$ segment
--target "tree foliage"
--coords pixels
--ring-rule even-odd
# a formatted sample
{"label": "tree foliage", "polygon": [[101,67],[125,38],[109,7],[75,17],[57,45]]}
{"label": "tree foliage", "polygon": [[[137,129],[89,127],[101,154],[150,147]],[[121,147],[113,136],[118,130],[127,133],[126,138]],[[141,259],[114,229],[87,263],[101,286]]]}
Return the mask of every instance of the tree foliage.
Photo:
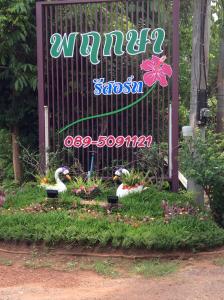
{"label": "tree foliage", "polygon": [[34,0],[13,0],[9,1],[5,0],[0,0],[0,54],[0,88],[1,92],[0,97],[1,108],[0,113],[0,126],[3,128],[9,128],[12,126],[19,124],[26,123],[26,116],[32,114],[36,108],[36,104],[35,93],[37,80],[36,79],[36,74],[35,25],[35,17]]}

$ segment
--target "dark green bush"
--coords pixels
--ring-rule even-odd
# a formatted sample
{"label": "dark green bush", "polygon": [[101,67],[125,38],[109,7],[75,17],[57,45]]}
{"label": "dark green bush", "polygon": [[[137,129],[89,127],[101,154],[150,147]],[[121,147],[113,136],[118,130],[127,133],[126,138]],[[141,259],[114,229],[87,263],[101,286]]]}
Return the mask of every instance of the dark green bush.
{"label": "dark green bush", "polygon": [[181,148],[180,155],[180,161],[182,170],[188,178],[194,179],[196,183],[202,186],[208,196],[210,205],[214,218],[218,224],[224,226],[224,183],[224,139],[223,134],[217,134],[212,131],[208,131],[205,138],[198,132],[191,141],[184,141]]}

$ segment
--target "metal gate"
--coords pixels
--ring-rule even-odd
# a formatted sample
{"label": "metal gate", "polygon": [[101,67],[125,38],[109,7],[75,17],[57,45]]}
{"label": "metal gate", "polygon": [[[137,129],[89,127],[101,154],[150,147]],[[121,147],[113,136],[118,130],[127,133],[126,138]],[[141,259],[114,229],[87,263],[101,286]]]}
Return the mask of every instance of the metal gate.
{"label": "metal gate", "polygon": [[[45,129],[44,106],[48,106],[49,116],[49,139],[50,151],[55,151],[64,147],[64,141],[67,136],[79,136],[84,137],[89,136],[95,141],[100,136],[112,137],[127,136],[152,136],[155,142],[169,142],[170,146],[170,176],[175,191],[178,187],[177,168],[178,128],[178,86],[179,36],[178,30],[179,20],[179,0],[170,1],[156,0],[66,0],[64,1],[41,1],[36,4],[37,22],[38,76],[39,118],[39,131],[40,151],[44,159],[45,147]],[[134,29],[139,32],[144,28],[154,29],[159,27],[165,29],[166,35],[163,45],[163,52],[167,57],[167,62],[172,65],[173,71],[172,85],[162,89],[158,84],[146,98],[135,106],[116,114],[88,120],[69,127],[74,121],[88,116],[101,115],[107,112],[115,111],[132,103],[136,100],[137,95],[133,94],[100,95],[96,97],[93,92],[93,79],[104,78],[108,82],[124,82],[133,75],[138,83],[142,78],[142,73],[139,66],[143,60],[149,58],[152,54],[149,46],[144,53],[134,56],[125,53],[119,56],[112,52],[110,57],[103,55],[103,40],[100,41],[99,56],[100,63],[92,64],[89,57],[80,56],[81,36],[77,34],[76,43],[72,57],[65,57],[61,56],[56,59],[50,56],[51,38],[54,33],[62,35],[75,32],[79,33],[98,32],[101,36],[114,30],[118,30],[126,34],[129,30]],[[112,174],[109,168],[115,165],[136,164],[136,147],[97,147],[92,144],[90,147],[79,148],[71,147],[64,155],[64,161],[69,164],[73,163],[74,158],[78,158],[86,171],[89,167],[90,161],[90,152],[95,150],[96,154],[95,170],[102,175]],[[172,128],[169,128],[169,119],[170,115],[169,106],[172,102]]]}

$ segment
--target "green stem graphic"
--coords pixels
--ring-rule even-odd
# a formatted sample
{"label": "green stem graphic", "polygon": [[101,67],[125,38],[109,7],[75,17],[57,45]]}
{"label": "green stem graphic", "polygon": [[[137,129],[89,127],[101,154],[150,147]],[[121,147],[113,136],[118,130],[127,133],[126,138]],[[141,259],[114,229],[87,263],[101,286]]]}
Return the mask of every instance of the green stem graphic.
{"label": "green stem graphic", "polygon": [[119,113],[128,109],[136,105],[148,96],[155,87],[156,85],[155,83],[144,95],[136,100],[130,104],[126,106],[121,108],[114,111],[109,112],[91,116],[85,117],[81,119],[77,120],[74,122],[66,126],[59,131],[59,133],[61,133],[71,127],[75,125],[84,121],[86,121],[92,119],[105,117],[113,115]]}

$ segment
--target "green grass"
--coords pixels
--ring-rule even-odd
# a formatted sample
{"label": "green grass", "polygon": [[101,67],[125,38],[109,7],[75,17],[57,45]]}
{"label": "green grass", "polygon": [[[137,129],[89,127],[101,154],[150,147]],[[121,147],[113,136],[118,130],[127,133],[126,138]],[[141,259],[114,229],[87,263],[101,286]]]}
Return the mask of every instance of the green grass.
{"label": "green grass", "polygon": [[78,262],[76,261],[70,261],[66,263],[66,265],[65,270],[68,271],[72,271],[76,269],[78,264]]}
{"label": "green grass", "polygon": [[133,272],[144,276],[145,277],[159,277],[168,275],[173,273],[177,271],[179,263],[176,261],[165,261],[155,260],[152,260],[148,261],[144,261],[138,262],[134,265],[133,270]]}
{"label": "green grass", "polygon": [[0,265],[8,266],[12,266],[13,264],[12,260],[7,259],[3,257],[0,257]]}
{"label": "green grass", "polygon": [[7,241],[25,241],[38,242],[43,241],[51,245],[63,242],[71,245],[104,246],[109,246],[127,248],[143,248],[161,250],[184,249],[202,249],[224,244],[224,231],[220,228],[211,220],[206,221],[202,221],[195,217],[188,216],[184,217],[179,217],[173,220],[168,224],[164,224],[162,219],[155,221],[151,224],[142,225],[137,228],[127,224],[116,222],[110,222],[107,218],[101,219],[96,219],[90,216],[82,220],[76,216],[71,216],[65,211],[53,211],[48,213],[30,214],[20,212],[13,214],[2,214],[0,218],[0,239]]}
{"label": "green grass", "polygon": [[49,268],[53,268],[51,267],[53,266],[51,262],[47,261],[42,261],[36,260],[30,259],[32,260],[26,260],[24,264],[25,267],[31,269]]}
{"label": "green grass", "polygon": [[38,203],[42,201],[46,197],[46,193],[44,189],[38,186],[34,181],[16,189],[10,189],[7,193],[7,200],[5,203],[4,208],[22,208],[27,206],[31,204],[32,203]]}
{"label": "green grass", "polygon": [[80,265],[80,269],[82,270],[86,270],[93,271],[105,277],[110,277],[114,278],[119,276],[119,272],[117,271],[113,262],[109,260],[103,260],[105,261],[99,260],[95,260],[94,262],[90,263],[83,263],[83,261]]}
{"label": "green grass", "polygon": [[139,194],[132,194],[129,196],[122,199],[123,208],[122,209],[122,214],[125,214],[129,216],[140,217],[147,216],[156,217],[161,216],[163,212],[161,204],[162,200],[167,200],[171,203],[186,204],[187,202],[192,203],[192,200],[189,194],[186,193],[178,194],[163,191],[161,192],[156,189],[156,188],[152,187]]}
{"label": "green grass", "polygon": [[[45,198],[45,191],[34,184],[30,183],[18,189],[10,190],[4,208],[6,209],[0,209],[0,240],[9,241],[18,241],[43,242],[48,245],[55,245],[62,242],[76,247],[76,245],[109,247],[126,249],[131,248],[141,248],[157,250],[164,250],[185,249],[196,250],[219,246],[224,244],[224,230],[217,226],[209,216],[206,220],[200,217],[208,213],[202,212],[197,216],[179,216],[171,220],[168,224],[164,223],[161,201],[167,200],[171,203],[185,204],[192,201],[191,197],[186,193],[176,194],[169,192],[159,192],[153,187],[152,187],[140,194],[134,194],[121,200],[122,207],[119,211],[119,215],[115,213],[108,215],[106,211],[100,207],[90,208],[93,213],[85,211],[78,205],[76,209],[72,211],[68,211],[74,203],[79,203],[80,199],[74,196],[68,192],[60,196],[58,205],[62,209],[39,213],[28,213],[19,209],[35,203],[43,202]],[[105,200],[108,193],[114,193],[114,191],[105,189],[104,193],[99,200]],[[153,221],[142,222],[144,217],[154,217]]]}
{"label": "green grass", "polygon": [[220,257],[218,258],[213,260],[213,262],[215,265],[223,267],[224,265],[224,257]]}
{"label": "green grass", "polygon": [[94,268],[95,272],[106,277],[114,277],[112,278],[119,276],[119,274],[115,269],[113,265],[110,261],[106,260],[108,261],[96,261],[94,264]]}

